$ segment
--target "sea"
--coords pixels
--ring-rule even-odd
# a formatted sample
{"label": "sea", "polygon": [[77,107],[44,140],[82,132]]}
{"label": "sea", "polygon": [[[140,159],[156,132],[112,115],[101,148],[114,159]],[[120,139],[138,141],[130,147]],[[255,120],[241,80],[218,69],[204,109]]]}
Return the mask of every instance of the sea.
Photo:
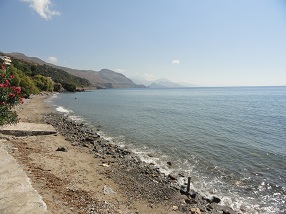
{"label": "sea", "polygon": [[[192,88],[164,89],[124,89],[94,90],[86,92],[56,94],[47,101],[58,111],[83,122],[89,127],[100,130],[99,134],[108,140],[132,151],[147,163],[154,163],[165,173],[181,173],[191,177],[191,189],[198,192],[207,197],[216,196],[220,198],[223,205],[229,206],[242,213],[286,213],[286,87],[194,87]],[[179,182],[183,184],[187,181],[180,177]],[[168,160],[172,165],[168,166]]]}

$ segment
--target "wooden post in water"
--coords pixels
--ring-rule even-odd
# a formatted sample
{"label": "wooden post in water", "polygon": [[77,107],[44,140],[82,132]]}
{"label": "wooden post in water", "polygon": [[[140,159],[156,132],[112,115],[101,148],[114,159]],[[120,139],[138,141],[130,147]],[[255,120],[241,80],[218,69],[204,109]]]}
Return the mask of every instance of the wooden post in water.
{"label": "wooden post in water", "polygon": [[187,193],[191,192],[190,191],[190,187],[191,177],[188,177],[187,189]]}

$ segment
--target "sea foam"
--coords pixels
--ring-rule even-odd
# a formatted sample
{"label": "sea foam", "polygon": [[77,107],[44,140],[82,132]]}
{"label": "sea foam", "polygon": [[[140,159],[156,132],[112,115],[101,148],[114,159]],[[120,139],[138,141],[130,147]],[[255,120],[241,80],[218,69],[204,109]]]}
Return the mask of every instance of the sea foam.
{"label": "sea foam", "polygon": [[72,111],[65,108],[61,106],[60,106],[55,109],[59,112],[65,113],[68,113],[72,112]]}

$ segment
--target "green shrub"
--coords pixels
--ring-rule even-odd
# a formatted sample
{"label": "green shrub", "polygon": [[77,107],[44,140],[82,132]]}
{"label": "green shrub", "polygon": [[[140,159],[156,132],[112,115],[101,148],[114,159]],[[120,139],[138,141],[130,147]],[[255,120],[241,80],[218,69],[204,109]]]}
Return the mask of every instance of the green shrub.
{"label": "green shrub", "polygon": [[17,104],[23,103],[23,99],[21,96],[21,87],[13,85],[10,83],[14,80],[14,75],[10,73],[8,68],[6,69],[4,65],[0,64],[1,68],[0,79],[0,126],[7,124],[14,124],[18,122],[18,116],[14,108]]}

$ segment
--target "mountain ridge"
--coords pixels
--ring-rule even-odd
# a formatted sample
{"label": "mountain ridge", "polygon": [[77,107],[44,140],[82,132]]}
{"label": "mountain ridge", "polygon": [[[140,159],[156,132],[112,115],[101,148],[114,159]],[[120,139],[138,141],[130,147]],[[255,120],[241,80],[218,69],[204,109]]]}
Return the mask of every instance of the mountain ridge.
{"label": "mountain ridge", "polygon": [[15,52],[9,53],[5,53],[1,52],[4,54],[13,58],[14,58],[26,61],[32,63],[43,65],[48,65],[54,68],[60,69],[67,72],[68,73],[73,75],[79,77],[89,80],[90,83],[92,88],[102,89],[113,88],[142,88],[145,86],[136,84],[131,80],[124,75],[120,73],[113,71],[109,69],[102,69],[99,71],[74,69],[66,67],[55,65],[51,63],[48,63],[41,59],[37,57],[31,57],[24,55],[26,54]]}

